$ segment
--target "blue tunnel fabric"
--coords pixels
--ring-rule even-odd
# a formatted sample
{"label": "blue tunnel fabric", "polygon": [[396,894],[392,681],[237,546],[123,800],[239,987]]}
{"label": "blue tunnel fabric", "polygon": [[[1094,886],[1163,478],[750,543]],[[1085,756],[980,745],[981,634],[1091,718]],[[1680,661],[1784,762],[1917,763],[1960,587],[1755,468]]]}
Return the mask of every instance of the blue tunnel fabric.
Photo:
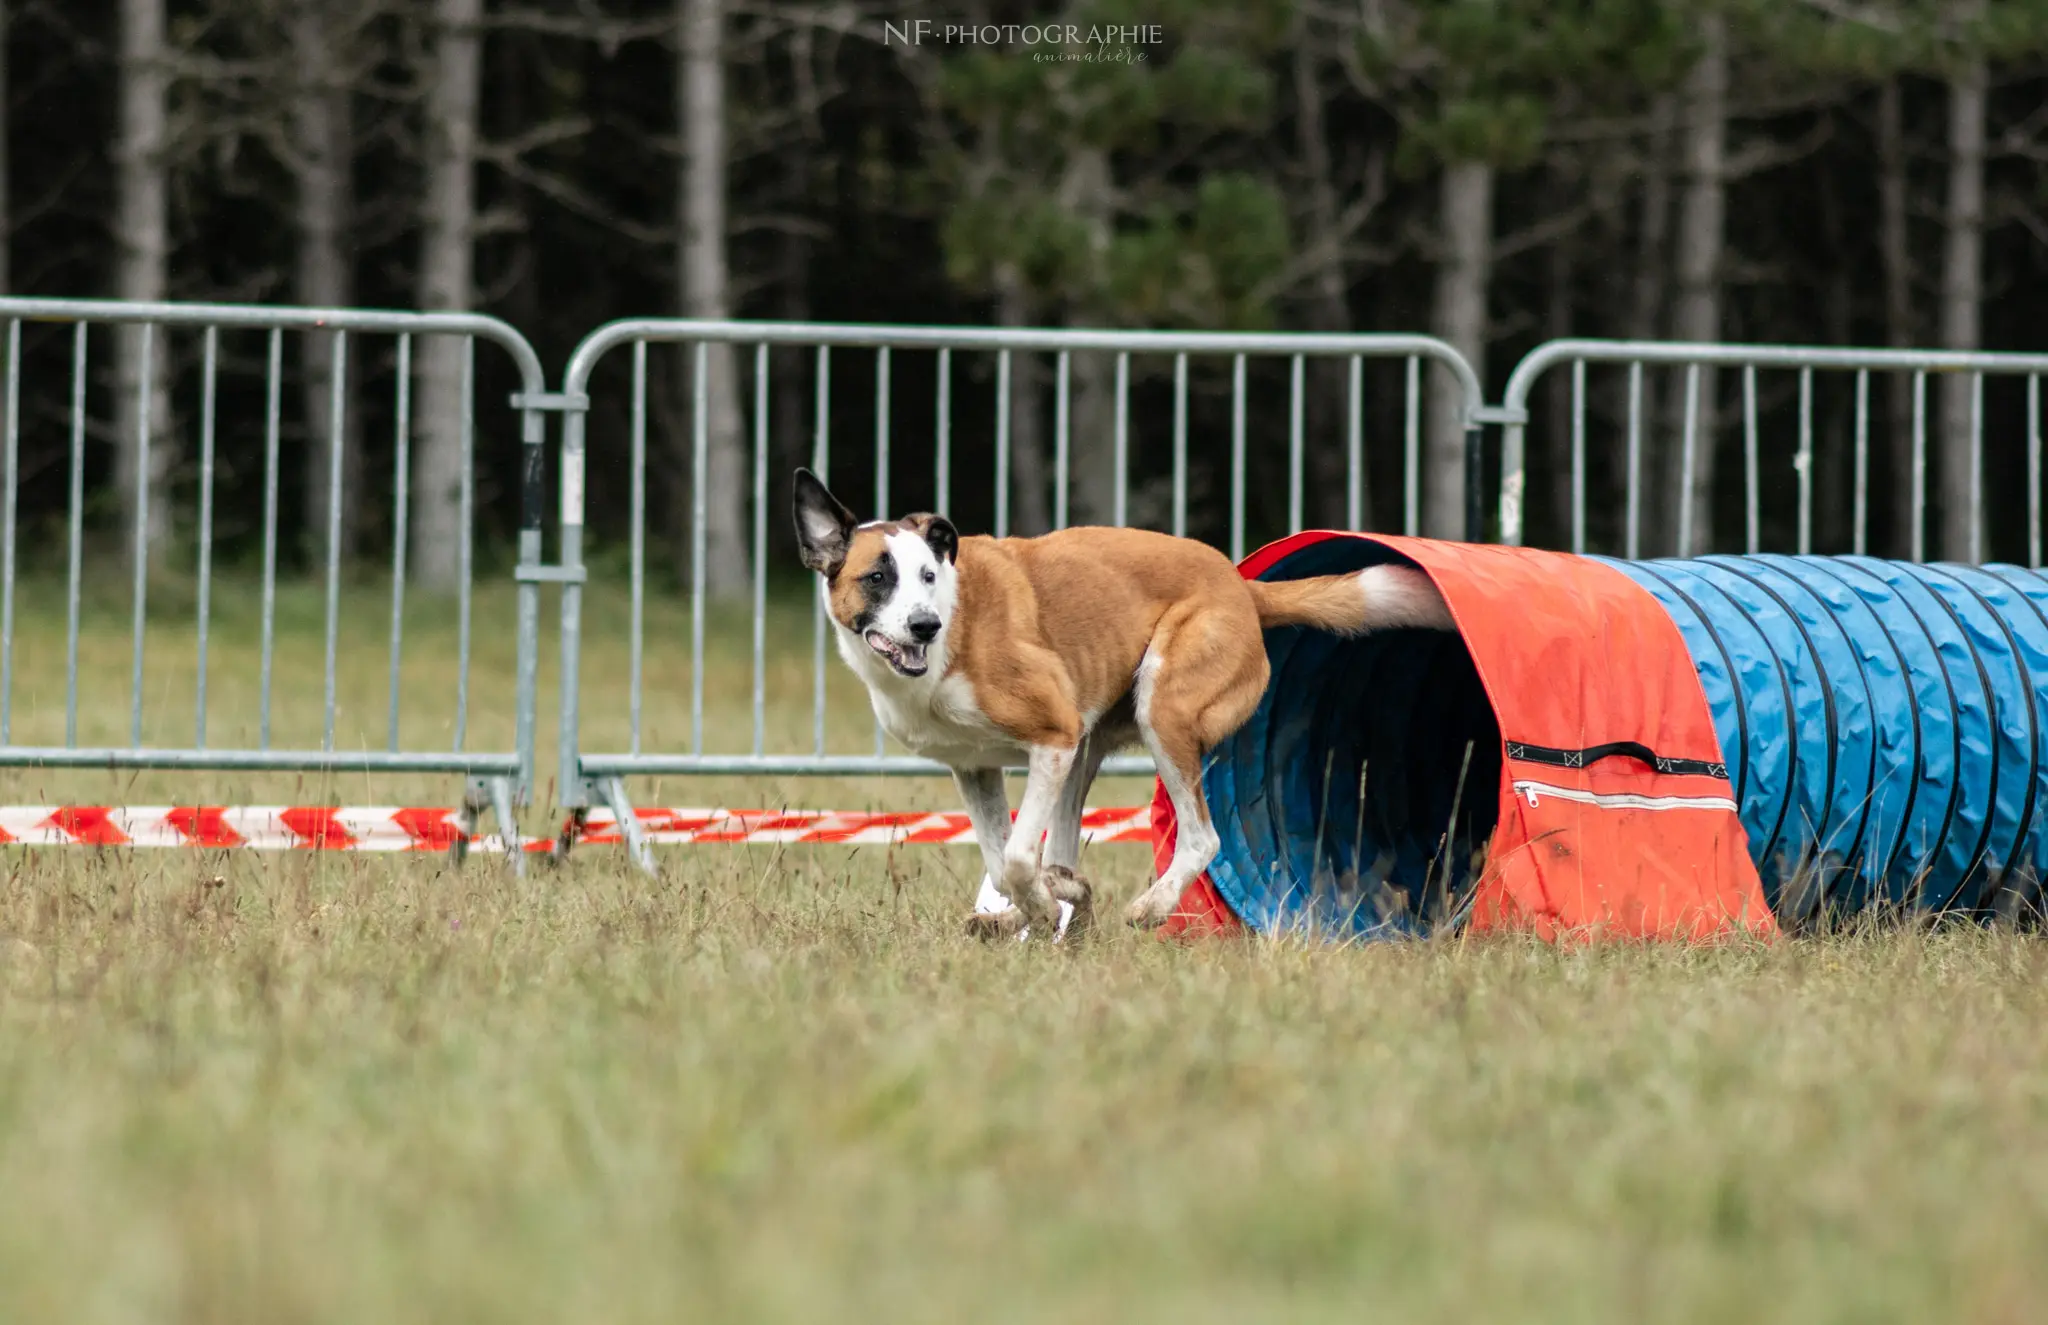
{"label": "blue tunnel fabric", "polygon": [[2014,566],[1925,565],[1860,558],[1724,556],[1690,561],[1606,562],[1650,591],[1672,616],[1691,651],[1727,760],[1750,850],[1774,913],[1789,922],[1881,904],[1976,912],[2001,904],[2039,906],[2048,750],[2039,686],[2048,676],[2048,580]]}
{"label": "blue tunnel fabric", "polygon": [[[1790,924],[1887,905],[1974,914],[2041,909],[2048,850],[2048,577],[2019,567],[1905,563],[1858,557],[1721,556],[1636,562],[1597,558],[1646,590],[1677,625],[1709,709],[1747,845],[1774,916]],[[1404,629],[1345,640],[1298,628],[1266,632],[1273,680],[1255,717],[1208,759],[1203,785],[1223,843],[1208,875],[1218,895],[1253,930],[1305,924],[1359,938],[1426,932],[1438,900],[1459,895],[1501,812],[1503,714],[1497,716],[1459,637]],[[1367,539],[1334,537],[1289,551],[1258,573],[1265,580],[1340,573],[1406,558]]]}

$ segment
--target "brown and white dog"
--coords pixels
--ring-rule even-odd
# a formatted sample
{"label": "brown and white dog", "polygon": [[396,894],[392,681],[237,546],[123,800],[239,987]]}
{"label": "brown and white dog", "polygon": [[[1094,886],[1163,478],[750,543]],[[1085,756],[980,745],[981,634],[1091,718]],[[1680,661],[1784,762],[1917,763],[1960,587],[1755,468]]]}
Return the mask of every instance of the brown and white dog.
{"label": "brown and white dog", "polygon": [[[1153,927],[1171,916],[1186,886],[1206,869],[1220,846],[1200,787],[1202,758],[1244,724],[1260,702],[1270,673],[1261,630],[1298,624],[1346,635],[1387,627],[1453,628],[1447,607],[1424,573],[1404,566],[1377,566],[1352,574],[1276,582],[1245,581],[1225,555],[1204,543],[1143,530],[1081,527],[1034,538],[961,537],[948,519],[928,513],[862,524],[808,469],[796,471],[793,514],[804,564],[824,577],[840,655],[866,685],[881,725],[908,749],[950,767],[970,816],[988,875],[1011,904],[1007,927],[1051,936],[1059,899],[1085,904],[1087,887],[1075,875],[1085,798],[1106,754],[1138,741],[1149,751],[1178,818],[1177,846],[1167,871],[1128,907],[1132,924]],[[1029,772],[1013,828],[1001,770],[1022,763]]]}

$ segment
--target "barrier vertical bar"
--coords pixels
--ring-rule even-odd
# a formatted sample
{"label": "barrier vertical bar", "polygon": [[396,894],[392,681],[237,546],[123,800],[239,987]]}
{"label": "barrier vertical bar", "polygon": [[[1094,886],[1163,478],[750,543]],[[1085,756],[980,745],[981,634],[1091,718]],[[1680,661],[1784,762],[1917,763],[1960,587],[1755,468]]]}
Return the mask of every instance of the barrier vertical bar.
{"label": "barrier vertical bar", "polygon": [[332,332],[330,363],[331,374],[328,428],[328,456],[324,674],[323,751],[333,751],[337,702],[336,657],[339,620],[343,460],[343,444],[347,388],[347,332]]}
{"label": "barrier vertical bar", "polygon": [[520,512],[514,573],[516,625],[515,655],[514,743],[518,769],[516,781],[509,786],[501,779],[489,788],[501,835],[512,852],[514,873],[524,873],[524,855],[512,807],[531,803],[537,779],[537,745],[541,587],[534,577],[541,570],[547,517],[546,420],[535,397],[545,393],[546,381],[536,365],[522,365],[521,390],[516,398],[521,428]]}
{"label": "barrier vertical bar", "polygon": [[765,635],[768,505],[767,501],[771,356],[766,342],[757,345],[755,358],[754,521],[753,572],[752,699],[753,752],[760,755],[765,749]]}
{"label": "barrier vertical bar", "polygon": [[1476,544],[1485,541],[1485,509],[1482,490],[1484,430],[1480,424],[1467,418],[1462,429],[1463,449],[1463,480],[1465,491],[1463,531],[1462,537],[1465,541]]}
{"label": "barrier vertical bar", "polygon": [[998,353],[997,374],[997,407],[996,418],[994,535],[998,538],[1008,537],[1010,486],[1010,442],[1012,391],[1011,351],[1003,350]]}
{"label": "barrier vertical bar", "polygon": [[[582,771],[580,740],[580,657],[583,556],[588,419],[586,399],[569,399],[561,427],[558,558],[564,573],[559,600],[559,686],[563,698],[558,711],[558,801],[566,807],[584,811],[589,805],[591,788]],[[573,379],[564,386],[584,393],[587,384]]]}
{"label": "barrier vertical bar", "polygon": [[458,689],[453,749],[459,752],[465,748],[469,675],[470,671],[475,490],[474,460],[475,346],[473,337],[465,335],[462,343],[460,437],[461,471],[459,490],[460,527],[458,533],[459,576],[458,593]]}
{"label": "barrier vertical bar", "polygon": [[397,339],[394,417],[393,518],[388,696],[387,701],[387,748],[395,753],[400,747],[400,712],[404,603],[409,515],[412,334],[403,332]]}
{"label": "barrier vertical bar", "polygon": [[695,344],[694,363],[691,543],[691,753],[703,753],[704,725],[705,616],[707,533],[709,466],[709,398],[712,387],[709,375],[709,343],[701,340]]}
{"label": "barrier vertical bar", "polygon": [[1752,556],[1758,554],[1760,543],[1760,510],[1756,370],[1752,364],[1743,368],[1745,544],[1745,552]]}
{"label": "barrier vertical bar", "polygon": [[[814,645],[813,650],[814,678],[814,754],[823,755],[825,747],[827,602],[823,579],[814,575]],[[829,482],[830,421],[830,347],[822,345],[817,350],[815,381],[813,468],[821,482]]]}
{"label": "barrier vertical bar", "polygon": [[1112,523],[1120,528],[1128,524],[1128,457],[1129,353],[1119,352],[1116,361],[1114,448],[1115,478],[1112,507]]}
{"label": "barrier vertical bar", "polygon": [[267,348],[263,563],[261,601],[261,638],[259,741],[261,749],[270,749],[275,633],[275,607],[282,381],[282,332],[274,328],[269,335]]}
{"label": "barrier vertical bar", "polygon": [[1970,379],[1970,435],[1968,459],[1970,467],[1969,488],[1969,556],[1972,564],[1980,564],[1984,561],[1983,548],[1984,506],[1982,485],[1983,401],[1983,373],[1972,373]]}
{"label": "barrier vertical bar", "polygon": [[1571,505],[1572,547],[1575,554],[1583,554],[1586,546],[1586,513],[1585,509],[1586,479],[1585,433],[1586,429],[1585,406],[1586,362],[1581,359],[1573,361],[1571,388]]}
{"label": "barrier vertical bar", "polygon": [[1348,373],[1347,463],[1347,491],[1346,496],[1347,530],[1361,532],[1365,526],[1364,496],[1363,414],[1363,356],[1354,355],[1349,358]]}
{"label": "barrier vertical bar", "polygon": [[199,530],[198,534],[198,593],[196,633],[195,749],[206,748],[208,661],[216,436],[218,328],[207,327],[203,339]]}
{"label": "barrier vertical bar", "polygon": [[1410,356],[1406,361],[1404,451],[1404,506],[1403,535],[1414,537],[1420,532],[1420,359]]}
{"label": "barrier vertical bar", "polygon": [[1854,474],[1852,550],[1855,555],[1865,555],[1867,544],[1869,431],[1869,370],[1858,370],[1856,377],[1855,402]]}
{"label": "barrier vertical bar", "polygon": [[11,742],[11,720],[12,656],[16,562],[19,431],[20,322],[16,319],[8,322],[5,403],[4,505],[0,505],[0,616],[0,746]]}
{"label": "barrier vertical bar", "polygon": [[1230,554],[1233,562],[1241,562],[1245,556],[1246,394],[1246,355],[1236,354],[1233,360],[1230,521]]}
{"label": "barrier vertical bar", "polygon": [[1632,560],[1640,559],[1642,407],[1643,401],[1643,364],[1637,362],[1630,364],[1628,382],[1628,411],[1626,445],[1626,467],[1627,473],[1625,558]]}
{"label": "barrier vertical bar", "polygon": [[142,747],[142,707],[144,680],[145,632],[149,550],[149,523],[154,371],[154,324],[144,323],[140,328],[138,397],[136,402],[138,439],[133,540],[133,585],[132,668],[130,744],[133,749]]}
{"label": "barrier vertical bar", "polygon": [[629,429],[629,751],[636,755],[641,752],[643,717],[644,618],[648,343],[637,339],[632,343],[631,369],[632,375]]}
{"label": "barrier vertical bar", "polygon": [[[873,511],[876,519],[890,519],[890,347],[882,346],[876,352],[875,473],[876,496]],[[873,724],[874,753],[879,757],[886,753],[886,735],[878,715]]]}
{"label": "barrier vertical bar", "polygon": [[1186,537],[1187,528],[1188,474],[1187,470],[1188,416],[1188,356],[1184,353],[1175,354],[1174,380],[1172,506],[1172,533],[1178,537]]}
{"label": "barrier vertical bar", "polygon": [[1924,372],[1915,372],[1913,379],[1912,402],[1912,441],[1910,471],[1910,506],[1912,521],[1910,536],[1910,560],[1917,562],[1924,561],[1926,431],[1926,378]]}
{"label": "barrier vertical bar", "polygon": [[877,350],[876,365],[875,448],[875,472],[876,494],[873,514],[876,519],[889,520],[891,504],[890,475],[891,349],[884,345]]}
{"label": "barrier vertical bar", "polygon": [[2040,378],[2030,374],[2027,380],[2027,428],[2029,568],[2039,569],[2042,565],[2041,470],[2042,437],[2041,433]]}
{"label": "barrier vertical bar", "polygon": [[87,324],[81,321],[74,326],[70,423],[68,531],[66,727],[66,747],[77,747],[77,728],[84,485],[84,446],[88,341]]}
{"label": "barrier vertical bar", "polygon": [[1304,357],[1299,354],[1291,355],[1290,372],[1288,525],[1288,534],[1300,532],[1304,526]]}
{"label": "barrier vertical bar", "polygon": [[1678,496],[1678,538],[1677,555],[1682,558],[1692,556],[1693,485],[1696,468],[1696,442],[1699,404],[1700,369],[1696,363],[1687,367],[1683,422],[1681,479]]}
{"label": "barrier vertical bar", "polygon": [[950,517],[951,455],[950,404],[951,348],[943,348],[938,352],[935,415],[935,510]]}
{"label": "barrier vertical bar", "polygon": [[1800,437],[1796,463],[1799,484],[1798,547],[1800,555],[1812,555],[1813,428],[1812,415],[1813,393],[1812,369],[1806,368],[1800,372]]}
{"label": "barrier vertical bar", "polygon": [[1055,418],[1054,507],[1053,522],[1056,529],[1065,529],[1069,522],[1070,452],[1070,352],[1062,349],[1057,356]]}

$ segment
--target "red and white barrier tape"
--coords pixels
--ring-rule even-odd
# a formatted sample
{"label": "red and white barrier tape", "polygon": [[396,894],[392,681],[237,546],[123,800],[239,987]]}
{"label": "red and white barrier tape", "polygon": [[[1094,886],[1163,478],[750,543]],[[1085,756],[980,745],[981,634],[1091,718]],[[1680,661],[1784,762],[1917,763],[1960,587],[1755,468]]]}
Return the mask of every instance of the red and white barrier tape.
{"label": "red and white barrier tape", "polygon": [[[460,834],[458,815],[453,809],[388,807],[0,807],[0,845],[283,850],[446,851]],[[664,808],[640,808],[635,813],[650,844],[808,843],[858,845],[971,844],[975,837],[966,815],[959,813],[880,813]],[[1150,843],[1149,809],[1131,807],[1090,810],[1083,817],[1083,837],[1091,843]],[[609,810],[592,810],[576,843],[617,844],[623,838]],[[496,834],[472,836],[469,850],[501,853],[505,845]],[[521,850],[547,851],[553,837],[523,839]]]}

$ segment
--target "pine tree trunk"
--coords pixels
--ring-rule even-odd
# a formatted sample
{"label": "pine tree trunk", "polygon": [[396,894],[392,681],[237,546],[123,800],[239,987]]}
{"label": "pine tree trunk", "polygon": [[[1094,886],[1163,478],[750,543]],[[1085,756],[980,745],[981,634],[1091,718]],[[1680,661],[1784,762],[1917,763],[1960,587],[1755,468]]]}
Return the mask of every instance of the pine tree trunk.
{"label": "pine tree trunk", "polygon": [[[1549,393],[1549,454],[1546,465],[1550,475],[1550,501],[1557,534],[1546,546],[1567,546],[1572,530],[1573,408],[1572,377],[1568,371],[1550,374]],[[1544,335],[1551,339],[1565,339],[1572,335],[1574,261],[1570,236],[1562,236],[1549,247]]]}
{"label": "pine tree trunk", "polygon": [[[1312,277],[1305,311],[1309,331],[1340,334],[1352,328],[1347,296],[1348,268],[1338,233],[1339,209],[1325,122],[1324,92],[1317,70],[1318,51],[1310,32],[1296,37],[1294,67],[1299,151],[1307,179],[1310,232],[1305,245],[1326,250]],[[1306,515],[1311,524],[1326,528],[1344,528],[1348,519],[1349,487],[1348,445],[1351,411],[1348,364],[1340,359],[1318,356],[1307,363],[1304,409],[1309,486]],[[1369,471],[1362,458],[1359,479],[1362,525],[1371,528]]]}
{"label": "pine tree trunk", "polygon": [[[11,259],[13,232],[11,197],[8,182],[10,159],[7,133],[0,133],[0,295],[12,294]],[[10,104],[11,91],[5,55],[10,31],[10,16],[6,0],[0,0],[0,116]]]}
{"label": "pine tree trunk", "polygon": [[[1711,12],[1700,19],[1703,51],[1684,83],[1681,131],[1685,185],[1676,238],[1677,293],[1673,312],[1673,336],[1680,341],[1713,343],[1720,339],[1721,271],[1724,237],[1728,71],[1725,21]],[[1680,555],[1701,555],[1714,549],[1713,502],[1716,450],[1715,374],[1709,369],[1700,369],[1694,462],[1689,484],[1683,469],[1683,423],[1686,393],[1681,381],[1673,381],[1669,409],[1675,425],[1670,432],[1674,448],[1674,502],[1691,504],[1691,547],[1679,547]],[[1674,503],[1674,528],[1679,507]]]}
{"label": "pine tree trunk", "polygon": [[[1655,340],[1661,337],[1669,302],[1672,165],[1678,104],[1674,95],[1666,92],[1653,100],[1642,179],[1633,277],[1624,335],[1633,340]],[[1643,540],[1656,523],[1658,480],[1669,466],[1658,443],[1659,391],[1664,374],[1645,370],[1640,376],[1641,389],[1637,403],[1638,477],[1637,538]],[[1614,432],[1612,459],[1623,541],[1616,546],[1627,552],[1628,429],[1626,419],[1629,388],[1625,377],[1618,389],[1624,424]],[[1639,541],[1637,551],[1647,554],[1652,548],[1647,541]]]}
{"label": "pine tree trunk", "polygon": [[[996,475],[996,483],[1009,482],[1011,535],[1031,536],[1050,531],[1049,485],[1044,407],[1044,370],[1038,355],[1015,352],[1011,357],[1011,399],[1010,476]],[[998,322],[1007,329],[1032,326],[1029,300],[1020,274],[1007,264],[997,272]]]}
{"label": "pine tree trunk", "polygon": [[[338,24],[329,24],[327,0],[298,0],[292,13],[290,37],[294,64],[291,111],[297,170],[297,299],[304,305],[324,308],[349,307],[354,301],[354,281],[346,244],[353,217],[353,140],[349,86],[333,74],[344,39]],[[303,529],[309,555],[323,558],[330,526],[330,461],[335,445],[341,447],[340,546],[344,560],[356,553],[364,476],[358,411],[348,408],[339,438],[331,431],[335,336],[317,333],[303,336],[304,410],[307,437]],[[349,355],[347,377],[354,379],[358,355]],[[344,382],[344,404],[353,406],[353,393]]]}
{"label": "pine tree trunk", "polygon": [[[1960,69],[1949,84],[1949,176],[1944,221],[1946,231],[1941,292],[1941,344],[1944,349],[1973,350],[1980,348],[1987,83],[1986,62],[1977,57]],[[1975,518],[1973,495],[1979,477],[1972,467],[1972,380],[1964,374],[1942,375],[1940,460],[1941,556],[1952,561],[1979,561],[1980,551],[1972,534]]]}
{"label": "pine tree trunk", "polygon": [[[1851,542],[1854,469],[1851,448],[1854,413],[1853,400],[1822,415],[1822,405],[1817,398],[1814,404],[1815,452],[1812,469],[1813,531],[1814,548],[1831,552],[1847,550]],[[1843,347],[1853,345],[1857,286],[1856,270],[1848,263],[1834,263],[1825,275],[1824,318],[1828,345]],[[1841,195],[1831,190],[1821,194],[1823,232],[1832,251],[1845,253],[1851,243]],[[1816,398],[1821,390],[1817,373],[1815,385]]]}
{"label": "pine tree trunk", "polygon": [[1630,339],[1645,340],[1657,338],[1667,300],[1668,249],[1670,230],[1671,194],[1671,162],[1677,103],[1669,93],[1656,97],[1651,110],[1652,128],[1642,175],[1640,219],[1632,296],[1626,334]]}
{"label": "pine tree trunk", "polygon": [[[433,311],[466,311],[474,300],[475,165],[479,114],[482,0],[435,0],[436,32],[427,93],[426,152],[420,292],[420,307]],[[421,587],[443,591],[455,589],[462,574],[460,494],[463,470],[464,347],[457,337],[426,336],[417,351],[415,480],[412,491],[412,568]]]}
{"label": "pine tree trunk", "polygon": [[[1070,358],[1068,514],[1069,525],[1109,525],[1112,521],[1116,469],[1114,449],[1113,356],[1101,352],[1076,353]],[[1106,252],[1111,236],[1112,184],[1108,156],[1097,148],[1082,148],[1075,151],[1062,186],[1065,202],[1088,228],[1096,253]],[[1090,301],[1070,301],[1067,316],[1069,326],[1088,326],[1095,318]],[[1053,404],[1057,412],[1057,382]],[[1055,519],[1059,505],[1055,494]]]}
{"label": "pine tree trunk", "polygon": [[[1882,86],[1878,108],[1879,246],[1882,265],[1887,345],[1897,348],[1911,347],[1914,339],[1911,292],[1912,276],[1909,237],[1907,166],[1900,81],[1894,77]],[[1887,420],[1886,434],[1892,517],[1889,545],[1897,556],[1909,555],[1912,529],[1919,513],[1913,507],[1910,483],[1912,413],[1910,375],[1903,373],[1885,374]]]}
{"label": "pine tree trunk", "polygon": [[[1492,223],[1493,167],[1475,162],[1457,162],[1444,167],[1441,184],[1440,222],[1445,250],[1436,272],[1432,332],[1459,350],[1484,380],[1488,298],[1492,261]],[[1453,376],[1441,368],[1431,368],[1429,377],[1428,428],[1422,474],[1423,534],[1436,538],[1465,538],[1465,467],[1464,398]]]}
{"label": "pine tree trunk", "polygon": [[[724,320],[731,315],[726,243],[728,142],[724,77],[724,0],[677,0],[676,15],[680,33],[677,105],[685,156],[678,195],[680,303],[686,317]],[[730,343],[705,347],[706,381],[691,381],[692,392],[706,392],[704,582],[709,597],[730,599],[744,595],[750,582],[746,538],[749,503],[748,453],[740,407],[736,357]],[[695,474],[695,398],[690,425],[677,440],[677,460]],[[687,535],[694,523],[691,511],[679,511],[671,526]],[[687,566],[687,545],[678,565]]]}
{"label": "pine tree trunk", "polygon": [[[166,297],[168,261],[167,117],[168,77],[164,0],[122,0],[120,46],[120,136],[114,149],[118,167],[115,230],[118,251],[117,298],[133,302],[160,302]],[[154,563],[162,558],[168,546],[170,504],[167,489],[173,455],[166,367],[169,354],[166,335],[139,327],[124,330],[118,341],[117,380],[118,477],[124,533],[134,528],[141,499],[144,432],[148,438],[146,546],[135,550]],[[148,382],[144,380],[144,358],[148,359]]]}
{"label": "pine tree trunk", "polygon": [[[771,350],[771,431],[774,450],[771,481],[784,481],[796,466],[810,464],[813,434],[808,425],[812,410],[814,351],[791,348]],[[798,227],[787,227],[778,238],[777,256],[778,316],[787,322],[810,321],[809,278],[810,238]],[[810,175],[810,152],[801,146],[789,153],[786,159],[793,199],[804,198]],[[772,521],[771,532],[785,540],[793,558],[794,536],[785,530],[786,521]]]}

